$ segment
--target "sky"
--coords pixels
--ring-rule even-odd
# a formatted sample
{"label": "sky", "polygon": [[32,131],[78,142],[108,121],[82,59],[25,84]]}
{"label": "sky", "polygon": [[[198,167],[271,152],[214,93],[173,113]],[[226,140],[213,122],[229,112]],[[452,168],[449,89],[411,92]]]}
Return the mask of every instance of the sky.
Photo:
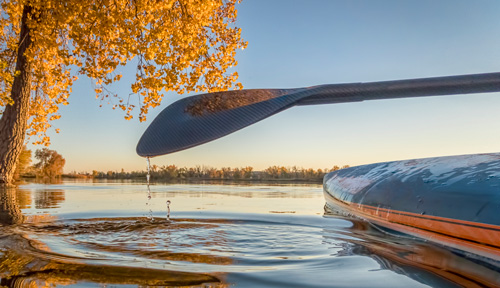
{"label": "sky", "polygon": [[[378,1],[336,0],[244,0],[237,6],[238,16],[236,25],[242,29],[242,38],[248,42],[248,48],[237,53],[239,80],[245,88],[294,88],[325,84],[379,81],[465,74],[500,72],[500,1],[492,0],[471,1],[455,0],[382,0]],[[352,103],[294,107],[218,140],[176,153],[152,158],[151,163],[158,165],[233,167],[251,166],[258,171],[273,165],[312,168],[330,168],[336,165],[358,165],[396,160],[477,153],[500,152],[500,93],[369,101]],[[70,105],[61,107],[61,119],[52,123],[62,131],[58,134],[51,133],[52,144],[49,148],[58,151],[66,160],[65,172],[146,170],[146,160],[136,154],[135,148],[141,135],[159,112],[181,96],[169,93],[160,106],[150,111],[146,122],[124,120],[124,114],[97,100],[89,79],[81,79],[75,85],[69,99]],[[136,70],[128,67],[121,82],[120,93],[127,93]],[[30,149],[43,148],[29,145]]]}

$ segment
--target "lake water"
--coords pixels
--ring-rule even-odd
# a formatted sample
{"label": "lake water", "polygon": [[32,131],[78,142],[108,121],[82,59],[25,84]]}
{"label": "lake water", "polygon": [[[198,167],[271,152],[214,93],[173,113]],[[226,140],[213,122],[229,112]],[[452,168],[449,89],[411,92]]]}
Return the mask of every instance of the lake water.
{"label": "lake water", "polygon": [[[441,247],[419,240],[388,235],[373,228],[365,222],[325,213],[322,186],[314,184],[301,185],[185,184],[152,184],[150,201],[147,197],[147,189],[145,183],[74,181],[57,184],[26,184],[3,193],[0,211],[0,265],[0,286],[11,287],[252,287],[487,287],[500,286],[500,274],[497,268],[470,260]],[[168,221],[166,200],[171,200],[171,215]],[[153,221],[148,217],[152,210]]]}

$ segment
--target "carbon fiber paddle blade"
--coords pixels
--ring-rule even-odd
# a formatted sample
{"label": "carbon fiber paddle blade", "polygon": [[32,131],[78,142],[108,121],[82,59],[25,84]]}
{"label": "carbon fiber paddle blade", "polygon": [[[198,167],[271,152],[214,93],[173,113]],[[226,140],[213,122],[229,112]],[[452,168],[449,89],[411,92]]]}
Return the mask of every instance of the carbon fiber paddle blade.
{"label": "carbon fiber paddle blade", "polygon": [[[165,108],[154,120],[144,133],[138,143],[136,150],[137,154],[144,157],[152,157],[171,153],[199,145],[219,138],[243,128],[277,113],[292,106],[295,101],[301,97],[300,93],[293,93],[303,89],[291,89],[287,90],[273,89],[234,91],[200,95],[185,98],[178,101]],[[264,99],[263,101],[255,102]]]}

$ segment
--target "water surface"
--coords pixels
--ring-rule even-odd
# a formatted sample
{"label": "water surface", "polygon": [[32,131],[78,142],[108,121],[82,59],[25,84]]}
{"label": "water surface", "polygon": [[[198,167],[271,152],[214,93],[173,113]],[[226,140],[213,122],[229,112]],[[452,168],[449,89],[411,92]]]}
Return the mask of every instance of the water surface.
{"label": "water surface", "polygon": [[[74,181],[57,184],[27,184],[5,193],[0,210],[0,217],[4,223],[0,228],[0,285],[8,287],[275,287],[485,287],[500,286],[500,275],[496,268],[469,260],[444,248],[415,239],[392,236],[376,230],[365,222],[325,213],[322,185],[283,185],[161,184],[151,185],[152,200],[148,201],[145,183]],[[167,220],[167,200],[171,201],[171,218]],[[153,211],[153,219],[149,219],[149,208]]]}

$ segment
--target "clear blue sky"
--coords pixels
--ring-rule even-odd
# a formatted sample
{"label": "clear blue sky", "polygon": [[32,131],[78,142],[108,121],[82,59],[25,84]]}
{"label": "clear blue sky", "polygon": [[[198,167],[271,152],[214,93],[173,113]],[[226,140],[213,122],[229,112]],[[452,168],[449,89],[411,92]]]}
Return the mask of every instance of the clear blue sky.
{"label": "clear blue sky", "polygon": [[[290,88],[335,83],[375,81],[500,71],[500,1],[492,0],[471,1],[455,0],[360,1],[352,0],[337,1],[285,0],[245,0],[238,7],[238,26],[242,28],[243,38],[249,42],[248,48],[238,53],[239,64],[236,69],[245,88]],[[295,107],[216,141],[180,152],[152,159],[152,164],[185,166],[206,165],[216,167],[228,166],[237,167],[250,165],[259,170],[274,165],[323,168],[346,164],[355,165],[392,160],[500,151],[500,93],[453,96],[398,100],[384,100],[347,104]],[[52,136],[51,149],[55,149],[66,158],[65,171],[119,170],[143,170],[147,161],[135,154],[135,146],[146,127],[163,108],[180,97],[174,94],[165,99],[160,107],[151,111],[146,122],[124,120],[122,111],[113,111],[108,104],[99,109],[100,101],[95,99],[90,81],[83,79],[77,83],[69,100],[71,104],[61,108],[62,118],[53,123],[62,132]],[[133,67],[126,71],[119,92],[128,94],[130,83],[125,80],[135,74]]]}

